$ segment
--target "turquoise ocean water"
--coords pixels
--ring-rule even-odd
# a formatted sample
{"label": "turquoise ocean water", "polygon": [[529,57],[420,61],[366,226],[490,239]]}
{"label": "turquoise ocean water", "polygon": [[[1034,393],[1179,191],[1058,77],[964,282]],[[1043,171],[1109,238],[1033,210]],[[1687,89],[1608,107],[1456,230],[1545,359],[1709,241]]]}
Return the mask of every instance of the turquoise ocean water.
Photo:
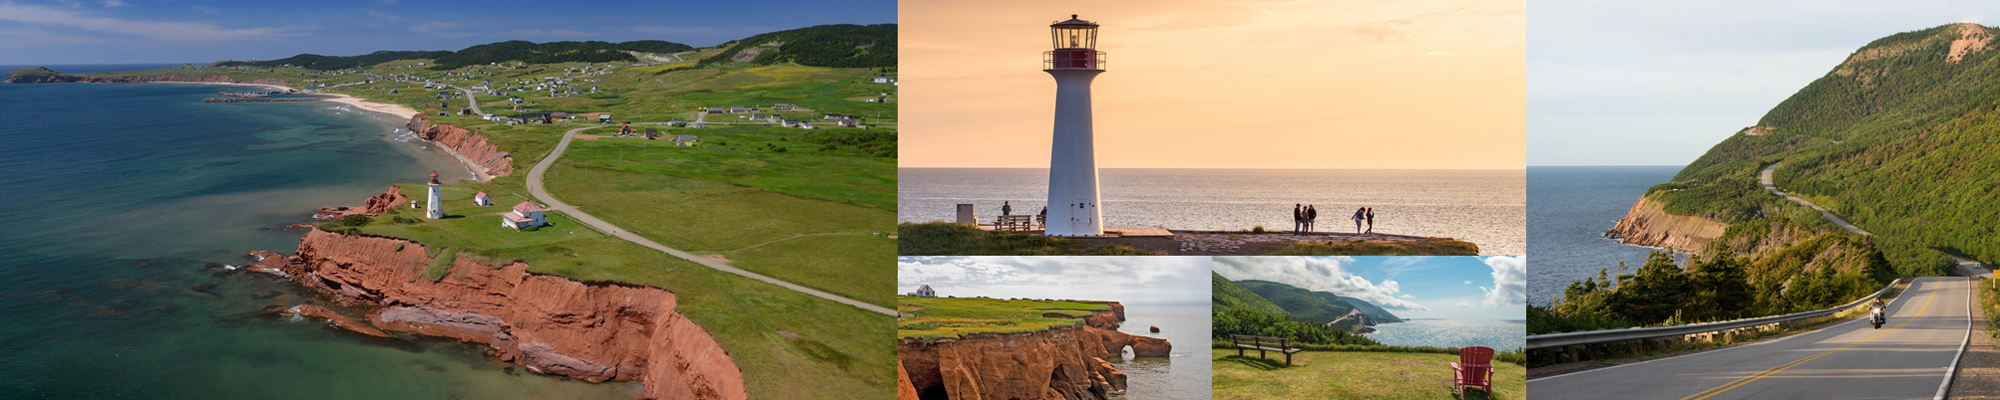
{"label": "turquoise ocean water", "polygon": [[325,301],[276,278],[228,270],[228,266],[248,263],[251,249],[293,253],[302,230],[282,226],[303,221],[319,206],[358,205],[393,182],[417,182],[432,169],[458,180],[466,171],[447,156],[412,142],[395,128],[403,121],[381,114],[361,113],[329,102],[206,104],[199,99],[241,86],[156,84],[0,84],[0,107],[9,119],[0,129],[0,239],[0,349],[0,399],[410,399],[629,398],[639,387],[634,383],[591,384],[536,375],[484,356],[482,347],[435,339],[377,340],[327,328],[324,323],[275,317],[261,309]]}

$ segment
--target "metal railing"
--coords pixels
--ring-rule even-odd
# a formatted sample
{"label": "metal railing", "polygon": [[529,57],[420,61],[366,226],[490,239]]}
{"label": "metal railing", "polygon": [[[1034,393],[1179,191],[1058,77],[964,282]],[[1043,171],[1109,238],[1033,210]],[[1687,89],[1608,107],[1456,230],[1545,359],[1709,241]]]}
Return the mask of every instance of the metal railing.
{"label": "metal railing", "polygon": [[[1067,50],[1063,51],[1044,51],[1044,70],[1094,70],[1103,71],[1106,63],[1108,62],[1106,53],[1102,51],[1086,51]],[[1058,52],[1068,57],[1057,57]]]}
{"label": "metal railing", "polygon": [[1899,278],[1875,293],[1841,306],[1825,309],[1782,315],[1718,322],[1660,327],[1619,329],[1534,335],[1526,337],[1526,350],[1545,349],[1671,337],[1678,337],[1790,322],[1832,315],[1841,311],[1855,308],[1879,297],[1903,281]]}

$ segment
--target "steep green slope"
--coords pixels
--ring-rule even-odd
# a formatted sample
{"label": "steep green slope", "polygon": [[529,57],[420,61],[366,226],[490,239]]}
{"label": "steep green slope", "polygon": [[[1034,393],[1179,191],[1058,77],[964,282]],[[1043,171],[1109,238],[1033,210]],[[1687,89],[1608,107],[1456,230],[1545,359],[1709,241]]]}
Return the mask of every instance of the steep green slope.
{"label": "steep green slope", "polygon": [[1333,296],[1332,301],[1311,291],[1276,282],[1256,280],[1235,281],[1239,286],[1267,300],[1286,311],[1295,320],[1317,324],[1322,324],[1333,321],[1353,311],[1355,307]]}
{"label": "steep green slope", "polygon": [[1342,296],[1338,297],[1356,308],[1361,310],[1363,314],[1382,322],[1402,322],[1403,320],[1382,308],[1369,302],[1356,298]]}
{"label": "steep green slope", "polygon": [[897,24],[859,25],[843,24],[817,26],[757,35],[734,42],[727,50],[715,56],[701,60],[697,67],[723,62],[745,62],[763,64],[791,62],[806,66],[852,68],[895,67],[897,50]]}
{"label": "steep green slope", "polygon": [[534,43],[525,41],[510,41],[474,46],[435,59],[432,70],[447,70],[465,66],[514,61],[524,62],[530,64],[544,64],[568,62],[636,62],[637,58],[626,52],[631,51],[647,53],[669,53],[693,50],[690,45],[654,40],[643,40],[618,43],[612,43],[599,41]]}
{"label": "steep green slope", "polygon": [[1940,250],[1965,254],[1986,261],[2000,259],[2000,241],[1994,241],[1993,221],[2000,220],[2000,174],[2000,115],[2000,30],[1972,24],[1954,24],[1887,36],[1855,51],[1848,59],[1771,110],[1755,125],[1717,144],[1668,183],[1651,188],[1647,196],[1663,202],[1668,213],[1699,216],[1729,224],[1789,219],[1798,226],[1813,226],[1814,213],[1797,211],[1781,198],[1767,194],[1758,183],[1758,170],[1777,162],[1775,181],[1780,188],[1819,204],[1876,235],[1867,245],[1881,251],[1899,274],[1930,275],[1949,272],[1952,262]]}
{"label": "steep green slope", "polygon": [[1216,273],[1212,273],[1213,309],[1218,312],[1228,309],[1245,309],[1262,313],[1284,317],[1289,315],[1284,309]]}

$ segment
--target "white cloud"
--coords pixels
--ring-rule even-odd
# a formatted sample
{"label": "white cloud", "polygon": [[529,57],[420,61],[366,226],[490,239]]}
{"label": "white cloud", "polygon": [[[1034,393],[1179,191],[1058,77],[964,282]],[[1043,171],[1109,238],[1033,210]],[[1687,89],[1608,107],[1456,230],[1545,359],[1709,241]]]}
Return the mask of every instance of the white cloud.
{"label": "white cloud", "polygon": [[1207,304],[1209,300],[1209,259],[1202,257],[899,257],[898,263],[897,293],[907,293],[922,285],[931,285],[941,296],[1100,300],[1118,301],[1133,304]]}
{"label": "white cloud", "polygon": [[373,10],[364,10],[364,13],[380,18],[394,21],[404,19],[400,17],[392,14],[391,14]]}
{"label": "white cloud", "polygon": [[1417,311],[1427,311],[1427,307],[1408,300],[1396,281],[1386,279],[1378,284],[1347,272],[1343,267],[1356,261],[1353,257],[1216,257],[1214,267],[1216,272],[1231,280],[1262,280],[1281,283],[1313,291],[1329,292],[1342,296],[1358,298],[1384,308]]}
{"label": "white cloud", "polygon": [[1354,33],[1360,36],[1371,38],[1377,42],[1408,41],[1412,39],[1412,29],[1421,24],[1420,21],[1407,19],[1395,19],[1366,25],[1359,28],[1354,29]]}
{"label": "white cloud", "polygon": [[88,31],[174,41],[201,41],[261,39],[302,35],[301,31],[314,29],[309,27],[264,27],[233,29],[202,22],[165,22],[143,21],[91,16],[79,11],[31,5],[22,5],[7,1],[0,1],[0,21],[11,21],[33,24],[66,27]]}
{"label": "white cloud", "polygon": [[120,0],[101,0],[100,3],[104,6],[110,8],[123,8],[132,7],[133,5]]}
{"label": "white cloud", "polygon": [[1491,268],[1494,282],[1494,288],[1481,287],[1486,293],[1485,299],[1481,304],[1486,307],[1520,307],[1526,303],[1526,266],[1524,257],[1516,256],[1512,257],[1486,257],[1481,260]]}
{"label": "white cloud", "polygon": [[1467,281],[1463,281],[1463,283],[1469,285],[1473,284],[1473,282],[1468,280]]}

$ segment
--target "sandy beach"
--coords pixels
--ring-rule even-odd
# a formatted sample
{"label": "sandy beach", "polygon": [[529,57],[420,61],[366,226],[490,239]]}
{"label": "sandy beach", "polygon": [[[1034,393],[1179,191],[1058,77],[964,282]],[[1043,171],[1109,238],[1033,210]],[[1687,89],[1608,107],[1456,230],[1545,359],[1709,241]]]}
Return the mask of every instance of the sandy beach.
{"label": "sandy beach", "polygon": [[320,95],[332,96],[327,101],[349,105],[360,109],[390,114],[407,121],[419,113],[415,109],[401,105],[369,102],[346,94],[324,93]]}

